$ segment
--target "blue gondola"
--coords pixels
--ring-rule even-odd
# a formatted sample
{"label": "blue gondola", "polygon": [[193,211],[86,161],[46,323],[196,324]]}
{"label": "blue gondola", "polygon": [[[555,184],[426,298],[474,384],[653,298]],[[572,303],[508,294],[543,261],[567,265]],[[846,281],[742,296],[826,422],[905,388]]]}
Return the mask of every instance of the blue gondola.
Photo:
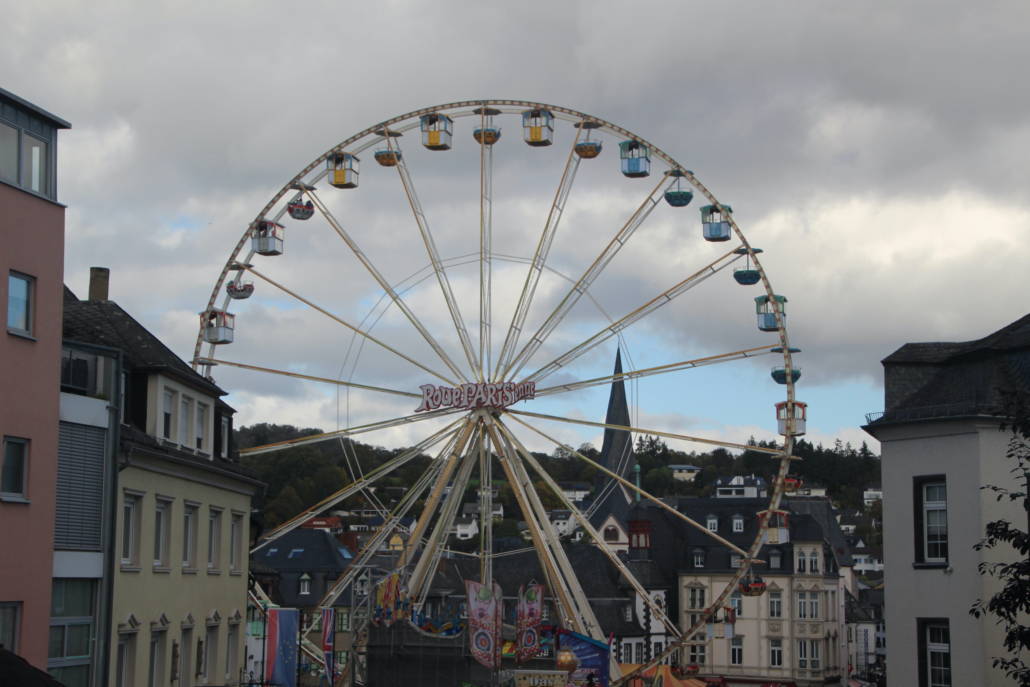
{"label": "blue gondola", "polygon": [[446,115],[434,113],[420,117],[420,124],[423,145],[429,150],[449,150],[451,146],[453,123],[452,119]]}
{"label": "blue gondola", "polygon": [[[733,276],[736,281],[742,285],[752,285],[758,283],[761,278],[761,272],[750,264],[750,255],[745,247],[742,246],[734,252],[740,255],[746,255],[746,263],[745,267],[735,269]],[[757,254],[763,251],[759,248],[752,248],[752,254]]]}
{"label": "blue gondola", "polygon": [[400,132],[390,130],[384,127],[375,131],[375,133],[383,138],[383,143],[386,147],[378,149],[374,153],[374,158],[379,165],[386,167],[394,167],[401,161],[402,157],[401,151],[397,149],[390,139],[402,136]]}
{"label": "blue gondola", "polygon": [[727,220],[728,215],[732,213],[732,208],[728,205],[706,205],[700,209],[702,218],[703,230],[703,236],[705,240],[715,242],[725,241],[730,239],[732,230],[730,224]]}
{"label": "blue gondola", "polygon": [[766,294],[755,298],[758,328],[762,331],[778,331],[778,327],[773,304],[773,299],[778,305],[781,315],[785,323],[786,318],[785,305],[787,301],[786,297],[779,295],[774,295],[771,300]]}
{"label": "blue gondola", "polygon": [[682,180],[685,174],[682,170],[675,169],[668,172],[667,175],[675,179],[666,191],[664,197],[667,203],[673,207],[684,207],[690,203],[693,197],[692,191],[682,188]]}
{"label": "blue gondola", "polygon": [[650,172],[650,161],[649,150],[647,146],[635,140],[627,140],[620,143],[621,170],[624,175],[631,178],[647,177]]}
{"label": "blue gondola", "polygon": [[531,146],[538,147],[548,146],[552,144],[554,118],[552,113],[545,109],[526,110],[522,114],[522,120],[525,142]]}
{"label": "blue gondola", "polygon": [[[780,366],[772,368],[771,377],[779,384],[786,384],[788,377],[786,367]],[[801,375],[801,369],[793,366],[792,365],[789,376],[792,383],[797,383]]]}
{"label": "blue gondola", "polygon": [[599,123],[585,120],[575,124],[576,128],[579,128],[585,131],[585,138],[574,145],[574,150],[579,157],[585,159],[592,159],[597,157],[602,151],[603,146],[601,140],[591,140],[591,130],[601,127]]}
{"label": "blue gondola", "polygon": [[493,108],[478,108],[472,111],[481,116],[481,126],[476,128],[473,132],[474,139],[479,143],[485,145],[492,145],[500,139],[501,135],[501,130],[493,125],[493,117],[501,113],[500,110]]}

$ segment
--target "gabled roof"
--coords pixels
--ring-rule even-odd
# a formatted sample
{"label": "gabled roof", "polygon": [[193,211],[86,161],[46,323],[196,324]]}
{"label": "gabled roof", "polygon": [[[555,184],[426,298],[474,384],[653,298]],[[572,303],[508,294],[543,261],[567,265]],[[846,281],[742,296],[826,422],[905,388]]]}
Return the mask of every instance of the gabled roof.
{"label": "gabled roof", "polygon": [[297,528],[261,548],[252,555],[253,560],[264,568],[282,572],[292,571],[340,573],[350,564],[353,555],[329,533],[319,529]]}
{"label": "gabled roof", "polygon": [[136,320],[113,301],[80,301],[66,287],[63,320],[63,337],[68,340],[111,347],[122,351],[124,364],[134,370],[169,374],[184,383],[201,390],[217,398],[227,393],[222,389],[196,372]]}
{"label": "gabled roof", "polygon": [[1030,349],[1030,313],[1016,321],[991,334],[980,339],[964,342],[937,342],[907,343],[882,360],[883,364],[906,363],[943,363],[953,361],[957,358],[1009,351]]}

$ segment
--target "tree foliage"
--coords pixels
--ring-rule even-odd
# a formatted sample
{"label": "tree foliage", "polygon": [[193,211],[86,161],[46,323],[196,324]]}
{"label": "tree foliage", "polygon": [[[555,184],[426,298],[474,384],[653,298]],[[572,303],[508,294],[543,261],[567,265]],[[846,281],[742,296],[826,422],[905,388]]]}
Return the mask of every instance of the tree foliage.
{"label": "tree foliage", "polygon": [[[1014,554],[1016,558],[1010,562],[981,562],[978,566],[980,574],[992,576],[1002,583],[1002,589],[989,599],[978,599],[969,611],[973,616],[979,618],[994,617],[1004,630],[1004,646],[1009,655],[993,657],[992,665],[1002,670],[1022,687],[1030,687],[1030,668],[1023,659],[1030,647],[1030,628],[1023,623],[1030,614],[1030,531],[1004,519],[990,521],[986,526],[984,538],[973,547],[978,551],[1001,551]],[[993,492],[999,502],[1020,502],[1029,519],[1022,524],[1030,523],[1030,396],[1010,394],[1006,396],[1008,420],[1002,425],[1013,433],[1005,456],[1015,464],[1010,471],[1013,476],[1010,485],[1023,485],[1014,487],[987,485],[981,488]]]}

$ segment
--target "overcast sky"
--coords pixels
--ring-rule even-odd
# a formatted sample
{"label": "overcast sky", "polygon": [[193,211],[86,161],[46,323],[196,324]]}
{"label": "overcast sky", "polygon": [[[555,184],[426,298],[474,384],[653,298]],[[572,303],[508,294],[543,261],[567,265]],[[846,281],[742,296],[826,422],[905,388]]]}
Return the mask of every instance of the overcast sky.
{"label": "overcast sky", "polygon": [[[1025,314],[1030,225],[1030,91],[1024,86],[1030,58],[1030,5],[1024,2],[754,3],[638,2],[473,2],[137,3],[99,2],[8,3],[0,55],[5,88],[72,122],[59,143],[59,199],[67,205],[66,283],[84,298],[90,265],[111,267],[112,297],[186,359],[192,358],[197,316],[241,233],[275,192],[311,160],[364,127],[413,109],[469,98],[515,98],[562,105],[607,119],[662,147],[734,209],[736,220],[762,256],[774,288],[789,298],[789,331],[804,370],[798,398],[810,402],[810,439],[864,441],[864,413],[882,409],[881,359],[906,341],[978,339]],[[639,424],[737,440],[775,435],[771,405],[781,393],[763,363],[684,373],[634,389]],[[630,358],[641,367],[766,343],[754,327],[752,293],[721,274],[626,336]],[[256,297],[233,308],[241,314],[231,359],[334,377],[348,367],[348,340],[332,322],[259,283]],[[599,282],[594,296],[609,315],[620,316],[719,253],[700,239],[696,202],[678,214],[663,205]],[[515,120],[506,120],[495,171],[495,248],[526,257],[546,216],[571,134],[566,124],[553,148],[540,153],[521,144]],[[478,161],[467,118],[457,123],[454,155],[425,154],[411,133],[403,141],[428,219],[446,257],[477,250]],[[355,419],[379,419],[410,411],[410,402],[370,395],[340,405],[331,389],[220,369],[215,373],[244,424],[270,420],[333,429]],[[366,154],[359,191],[320,190],[394,282],[426,264],[426,256],[396,180]],[[621,179],[613,141],[604,152],[577,181],[555,248],[555,266],[575,278],[656,181]],[[258,265],[358,321],[375,301],[374,291],[324,223],[288,224],[287,255]],[[414,390],[422,378],[366,347],[353,379]],[[595,420],[604,416],[604,390],[532,407]],[[448,319],[431,281],[411,290],[412,305],[445,337]],[[494,297],[509,313],[526,268],[507,262],[496,267]],[[598,312],[585,305],[553,342],[555,353],[592,333]],[[611,342],[586,358],[577,375],[606,375],[616,350]],[[391,309],[375,330],[420,350]],[[550,424],[545,428],[569,442],[598,441],[598,432]],[[460,294],[475,294],[475,266],[455,269],[452,278]],[[419,425],[368,441],[389,444],[422,437]],[[542,285],[541,307],[561,295],[559,276]],[[477,329],[473,299],[461,302],[470,328]]]}

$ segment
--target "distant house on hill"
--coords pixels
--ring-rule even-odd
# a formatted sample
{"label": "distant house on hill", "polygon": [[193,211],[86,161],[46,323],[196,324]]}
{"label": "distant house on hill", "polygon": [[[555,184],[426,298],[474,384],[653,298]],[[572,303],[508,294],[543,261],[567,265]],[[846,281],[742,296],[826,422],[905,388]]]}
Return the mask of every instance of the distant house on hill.
{"label": "distant house on hill", "polygon": [[675,479],[682,481],[692,482],[701,471],[701,468],[691,465],[671,464],[667,466],[672,472]]}
{"label": "distant house on hill", "polygon": [[767,483],[764,478],[752,474],[745,476],[720,477],[715,480],[715,497],[720,498],[755,498],[767,496]]}

